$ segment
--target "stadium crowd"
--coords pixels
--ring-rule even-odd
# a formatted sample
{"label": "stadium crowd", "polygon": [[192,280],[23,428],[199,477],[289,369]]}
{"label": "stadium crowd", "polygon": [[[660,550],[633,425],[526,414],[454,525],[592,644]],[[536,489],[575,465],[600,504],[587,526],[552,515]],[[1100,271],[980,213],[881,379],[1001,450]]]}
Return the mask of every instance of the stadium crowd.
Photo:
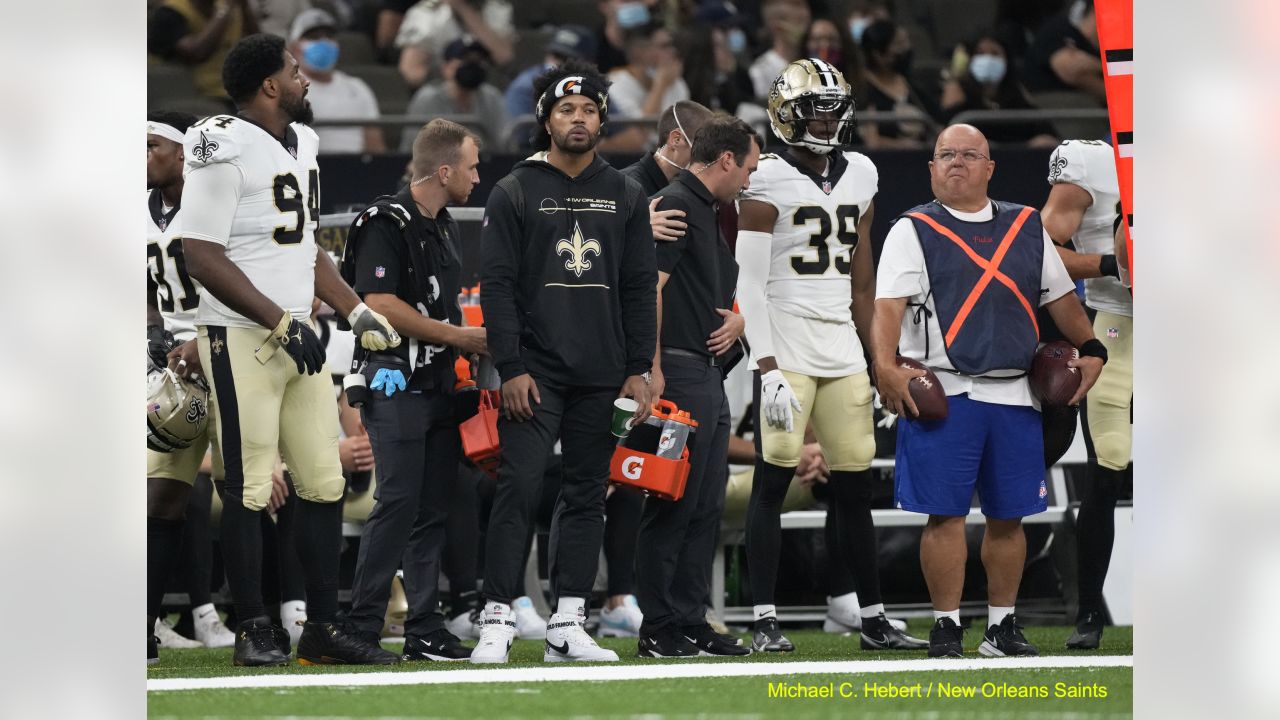
{"label": "stadium crowd", "polygon": [[[942,127],[963,111],[1105,107],[1091,5],[1060,0],[739,0],[538,0],[151,0],[148,29],[149,105],[206,115],[231,109],[219,75],[223,57],[238,38],[260,30],[287,38],[308,79],[323,153],[376,153],[409,148],[415,128],[435,116],[450,116],[478,133],[489,149],[525,150],[534,107],[528,84],[539,72],[571,58],[590,60],[611,79],[612,124],[601,144],[605,151],[641,152],[652,143],[655,117],[675,101],[686,99],[739,116],[763,132],[768,88],[787,61],[815,56],[839,68],[854,90],[857,108],[886,114],[881,120],[861,119],[854,146],[927,148]],[[1056,137],[1079,135],[1044,120],[984,121],[976,123],[994,142],[1053,146]],[[362,126],[329,126],[326,121],[385,117],[405,120]]]}
{"label": "stadium crowd", "polygon": [[[861,647],[958,656],[967,512],[976,479],[988,525],[981,556],[991,582],[983,654],[1033,655],[1013,612],[1027,548],[1019,520],[1044,509],[1050,430],[1020,373],[1050,326],[1079,351],[1080,399],[1096,380],[1105,392],[1086,491],[1075,648],[1097,647],[1107,618],[1100,591],[1111,550],[1106,519],[1125,483],[1131,379],[1102,372],[1127,346],[1132,314],[1113,243],[1116,191],[1080,169],[1109,162],[1110,148],[1092,139],[1063,141],[1050,120],[949,124],[965,110],[1035,109],[1039,97],[1064,106],[1104,107],[1091,2],[971,2],[961,18],[944,2],[869,0],[510,2],[503,0],[165,0],[151,4],[148,136],[148,661],[162,648],[233,647],[236,665],[300,663],[505,662],[514,638],[545,640],[547,661],[618,659],[586,633],[637,638],[640,657],[730,656],[795,650],[780,628],[774,594],[785,566],[778,516],[791,508],[826,506],[827,631],[859,633]],[[926,642],[885,613],[872,508],[877,502],[872,457],[897,457],[896,505],[930,517],[920,555],[937,623]],[[337,258],[316,247],[320,154],[393,152],[410,155],[406,185],[393,195],[370,196]],[[649,417],[659,397],[695,409],[685,498],[672,502],[600,481],[616,442],[657,421],[665,444],[675,414]],[[877,269],[868,242],[877,188],[889,182],[857,148],[931,148],[935,199],[896,221]],[[991,434],[966,492],[929,488],[936,475],[961,474],[958,445],[919,416],[894,349],[937,368],[954,411]],[[447,209],[468,202],[484,148],[533,151],[486,198],[479,291],[463,288],[458,226]],[[710,612],[711,560],[723,528],[745,528],[754,624],[746,644]],[[1044,147],[1052,193],[1042,214],[987,197],[991,141]],[[500,397],[500,469],[462,456],[458,425],[485,413],[484,389]],[[925,263],[968,261],[935,246],[971,224],[1000,239],[954,281],[927,274]],[[960,333],[991,274],[1013,291]],[[526,595],[526,567],[549,579],[553,606]],[[645,152],[633,167],[613,169],[600,151]],[[403,122],[327,126],[323,120],[372,120],[406,114]],[[1077,301],[1072,280],[1089,281],[1088,304]],[[545,572],[532,548],[546,530]],[[165,591],[186,593],[182,608],[164,604]],[[388,637],[405,638],[401,653],[380,645]],[[799,276],[779,281],[778,262]]]}

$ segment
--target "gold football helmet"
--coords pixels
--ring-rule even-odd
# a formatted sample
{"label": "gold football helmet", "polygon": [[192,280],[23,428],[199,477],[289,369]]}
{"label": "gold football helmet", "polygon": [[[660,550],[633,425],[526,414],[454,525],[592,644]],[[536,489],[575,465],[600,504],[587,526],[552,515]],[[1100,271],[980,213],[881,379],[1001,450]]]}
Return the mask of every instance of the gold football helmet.
{"label": "gold football helmet", "polygon": [[204,433],[208,422],[208,389],[201,384],[185,381],[167,368],[155,368],[148,373],[147,396],[147,444],[149,449],[166,453],[189,447],[194,441]]}
{"label": "gold football helmet", "polygon": [[[793,146],[803,146],[815,153],[826,154],[838,147],[851,145],[855,126],[853,91],[839,69],[820,59],[808,58],[791,62],[774,82],[769,93],[767,109],[773,131],[783,142]],[[825,124],[825,137],[814,136],[812,123]]]}

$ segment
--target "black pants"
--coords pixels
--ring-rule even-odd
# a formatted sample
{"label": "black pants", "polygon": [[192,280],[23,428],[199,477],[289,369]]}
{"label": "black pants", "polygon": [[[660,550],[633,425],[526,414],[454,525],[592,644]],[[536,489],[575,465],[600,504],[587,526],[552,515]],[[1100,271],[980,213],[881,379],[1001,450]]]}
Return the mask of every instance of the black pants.
{"label": "black pants", "polygon": [[352,588],[352,606],[347,619],[362,632],[381,632],[396,568],[403,568],[408,608],[405,636],[421,636],[442,628],[445,620],[439,609],[439,578],[449,504],[458,473],[460,442],[451,396],[433,392],[419,393],[402,391],[389,398],[375,391],[362,408],[362,419],[369,434],[376,465],[375,503],[363,531]]}
{"label": "black pants", "polygon": [[498,425],[502,454],[494,500],[487,528],[483,595],[488,600],[507,604],[524,593],[522,587],[526,544],[539,499],[545,466],[557,437],[561,440],[563,459],[563,480],[552,519],[548,552],[552,597],[591,598],[603,536],[603,518],[607,479],[615,440],[610,431],[612,404],[618,389],[569,386],[534,376],[542,402],[533,405],[533,417],[523,422],[499,418]]}
{"label": "black pants", "polygon": [[699,423],[690,454],[690,471],[683,498],[674,502],[646,497],[639,535],[636,568],[637,599],[644,618],[641,634],[650,634],[668,625],[684,626],[704,623],[718,528],[722,517],[728,473],[727,460],[728,439],[731,433],[729,410],[721,370],[691,358],[664,354],[662,366],[666,381],[664,397],[688,412]]}

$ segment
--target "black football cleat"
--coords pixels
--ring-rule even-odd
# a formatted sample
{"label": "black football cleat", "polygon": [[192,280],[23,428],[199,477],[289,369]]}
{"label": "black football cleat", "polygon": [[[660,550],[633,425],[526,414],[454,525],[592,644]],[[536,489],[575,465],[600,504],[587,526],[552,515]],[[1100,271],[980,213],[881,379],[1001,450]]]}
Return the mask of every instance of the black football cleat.
{"label": "black football cleat", "polygon": [[1093,650],[1099,648],[1103,630],[1103,620],[1100,613],[1089,612],[1077,622],[1075,629],[1065,645],[1067,649],[1080,650]]}
{"label": "black football cleat", "polygon": [[237,627],[233,657],[233,665],[252,667],[278,666],[287,664],[290,656],[282,652],[274,626],[265,615],[241,621]]}
{"label": "black football cleat", "polygon": [[673,627],[666,627],[652,633],[641,635],[638,641],[637,656],[642,658],[675,659],[682,659],[699,657],[702,653],[698,648]]}
{"label": "black football cleat", "polygon": [[386,665],[400,662],[400,656],[385,650],[378,644],[371,644],[357,633],[348,631],[340,625],[330,622],[309,622],[304,622],[302,634],[297,647],[297,658],[300,665],[340,664],[373,664]]}
{"label": "black football cleat", "polygon": [[776,618],[770,617],[756,621],[754,635],[751,648],[753,652],[793,652],[795,648],[794,644],[781,632]]}
{"label": "black football cleat", "polygon": [[154,664],[159,662],[158,647],[158,643],[156,637],[148,632],[148,645],[147,664],[149,665]]}
{"label": "black football cleat", "polygon": [[1022,632],[1022,628],[1017,623],[1014,615],[1010,614],[1003,619],[1000,624],[991,626],[986,631],[983,642],[979,645],[979,651],[981,655],[992,657],[1015,656],[1039,656],[1038,650],[1028,642]]}
{"label": "black football cleat", "polygon": [[703,656],[724,657],[734,657],[751,655],[751,650],[741,645],[736,637],[719,634],[708,624],[683,627],[681,634],[685,639],[696,647]]}
{"label": "black football cleat", "polygon": [[425,636],[406,636],[402,660],[407,661],[464,661],[470,659],[472,649],[465,647],[459,638],[442,628]]}
{"label": "black football cleat", "polygon": [[936,621],[930,632],[928,654],[932,658],[940,658],[944,657],[959,658],[963,656],[963,628],[949,617],[942,617]]}
{"label": "black football cleat", "polygon": [[920,650],[929,648],[929,641],[916,638],[893,626],[885,616],[881,614],[870,618],[866,617],[862,618],[860,645],[863,650]]}

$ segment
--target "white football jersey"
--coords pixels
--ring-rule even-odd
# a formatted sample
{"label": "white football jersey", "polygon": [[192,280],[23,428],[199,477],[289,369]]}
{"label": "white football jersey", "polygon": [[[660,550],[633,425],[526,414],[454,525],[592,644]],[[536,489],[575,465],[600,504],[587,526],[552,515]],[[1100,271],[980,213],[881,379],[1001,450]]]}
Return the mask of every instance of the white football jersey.
{"label": "white football jersey", "polygon": [[[186,237],[225,243],[227,256],[259,291],[300,320],[308,319],[314,294],[316,245],[314,235],[319,216],[318,136],[312,129],[294,122],[281,140],[256,123],[240,116],[218,115],[203,119],[187,131],[184,141],[185,175],[217,163],[227,163],[239,170],[239,198],[228,238],[204,237],[190,223],[183,229]],[[227,306],[204,290],[196,318],[200,325],[258,326]],[[184,212],[193,217],[192,205],[202,200],[184,192]]]}
{"label": "white football jersey", "polygon": [[800,168],[787,155],[763,154],[743,198],[772,205],[779,211],[773,230],[769,275],[765,289],[778,365],[784,369],[820,377],[842,376],[865,370],[865,360],[851,314],[851,255],[859,240],[857,228],[878,190],[878,172],[870,159],[857,151],[831,154],[833,163],[825,177]]}
{"label": "white football jersey", "polygon": [[187,272],[182,251],[182,243],[178,227],[178,207],[165,208],[160,190],[148,191],[147,206],[147,245],[148,289],[161,313],[165,327],[180,343],[194,338],[196,310],[200,302],[199,285]]}
{"label": "white football jersey", "polygon": [[[1069,183],[1085,189],[1094,200],[1085,212],[1080,227],[1071,240],[1078,252],[1094,254],[1110,254],[1114,252],[1114,224],[1121,211],[1115,156],[1112,146],[1100,141],[1084,140],[1068,140],[1057,146],[1050,159],[1048,180],[1050,184]],[[1085,279],[1086,304],[1094,309],[1132,317],[1132,295],[1115,277]]]}

